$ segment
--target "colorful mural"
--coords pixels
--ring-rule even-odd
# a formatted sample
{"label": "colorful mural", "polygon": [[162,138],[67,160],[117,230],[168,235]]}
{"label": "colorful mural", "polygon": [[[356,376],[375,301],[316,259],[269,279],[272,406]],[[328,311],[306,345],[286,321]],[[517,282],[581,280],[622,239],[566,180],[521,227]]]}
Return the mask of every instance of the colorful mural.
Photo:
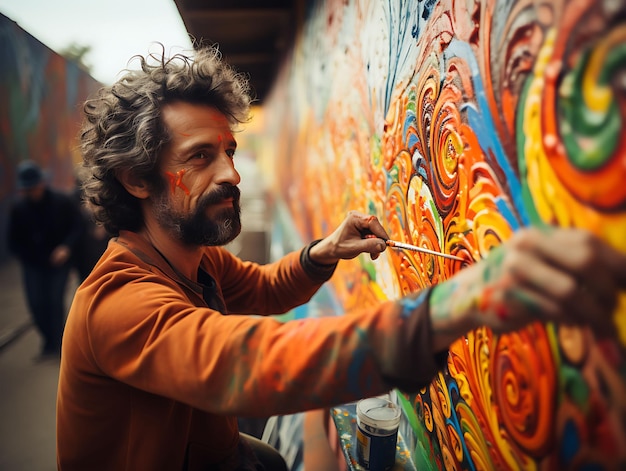
{"label": "colorful mural", "polygon": [[77,137],[82,117],[81,104],[88,95],[96,91],[100,84],[76,64],[57,54],[5,16],[0,15],[0,238],[0,260],[4,258],[6,229],[4,223],[8,213],[8,204],[15,190],[15,169],[18,163],[27,159],[36,160],[51,176],[51,185],[62,190],[70,190],[75,186],[74,167],[80,160]]}
{"label": "colorful mural", "polygon": [[[276,147],[264,157],[263,168],[288,207],[292,221],[304,241],[323,236],[342,221],[347,211],[354,209],[378,215],[393,239],[461,256],[465,263],[422,254],[388,250],[376,263],[365,257],[341,263],[332,283],[334,297],[347,313],[377,300],[393,298],[445,280],[468,264],[480,259],[523,225],[584,226],[626,252],[626,3],[619,0],[405,0],[329,0],[308,5],[302,33],[266,107],[268,128]],[[414,459],[419,469],[626,469],[626,303],[624,296],[615,316],[617,339],[600,341],[584,328],[537,324],[510,335],[497,336],[485,329],[473,331],[452,346],[447,367],[421,394],[400,396],[414,440]]]}

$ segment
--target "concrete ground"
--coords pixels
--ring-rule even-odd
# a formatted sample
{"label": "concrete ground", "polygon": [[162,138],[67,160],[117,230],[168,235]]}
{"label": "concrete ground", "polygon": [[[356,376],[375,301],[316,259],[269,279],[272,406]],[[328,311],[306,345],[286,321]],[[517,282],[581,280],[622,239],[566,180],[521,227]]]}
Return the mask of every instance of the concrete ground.
{"label": "concrete ground", "polygon": [[19,266],[13,259],[0,265],[0,470],[15,471],[56,471],[55,432],[55,413],[56,391],[59,367],[58,360],[49,360],[41,362],[35,361],[41,347],[39,335],[31,325],[24,297]]}

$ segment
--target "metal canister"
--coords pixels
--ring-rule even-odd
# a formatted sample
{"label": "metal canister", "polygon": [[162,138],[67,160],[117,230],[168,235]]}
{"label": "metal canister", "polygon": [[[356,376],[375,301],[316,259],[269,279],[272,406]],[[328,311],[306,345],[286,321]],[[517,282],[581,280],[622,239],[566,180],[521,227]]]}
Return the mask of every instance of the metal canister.
{"label": "metal canister", "polygon": [[357,413],[357,429],[356,433],[357,441],[357,460],[362,467],[370,471],[386,471],[391,469],[395,462],[398,429],[401,416],[401,408],[396,404],[379,396],[358,401],[356,409]]}

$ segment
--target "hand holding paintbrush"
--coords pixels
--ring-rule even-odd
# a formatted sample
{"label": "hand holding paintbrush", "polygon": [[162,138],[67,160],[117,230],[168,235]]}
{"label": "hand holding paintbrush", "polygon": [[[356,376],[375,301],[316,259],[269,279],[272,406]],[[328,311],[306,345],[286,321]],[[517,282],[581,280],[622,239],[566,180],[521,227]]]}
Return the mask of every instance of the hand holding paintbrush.
{"label": "hand holding paintbrush", "polygon": [[[430,249],[409,244],[389,239],[383,239],[388,247],[420,252],[454,260],[463,261],[465,260],[460,257],[435,251]],[[364,237],[367,238],[376,238],[378,237],[372,234],[369,234]]]}

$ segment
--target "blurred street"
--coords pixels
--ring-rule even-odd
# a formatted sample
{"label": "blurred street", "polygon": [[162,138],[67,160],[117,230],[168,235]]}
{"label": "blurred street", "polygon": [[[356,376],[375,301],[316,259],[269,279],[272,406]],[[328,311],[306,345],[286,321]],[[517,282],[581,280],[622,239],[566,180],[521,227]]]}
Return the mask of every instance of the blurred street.
{"label": "blurred street", "polygon": [[[56,391],[59,365],[57,360],[36,361],[40,348],[40,338],[36,330],[31,326],[23,292],[19,264],[11,258],[0,266],[0,418],[0,471],[56,471],[55,430],[55,413]],[[75,287],[75,282],[70,282],[68,289],[68,300]]]}

